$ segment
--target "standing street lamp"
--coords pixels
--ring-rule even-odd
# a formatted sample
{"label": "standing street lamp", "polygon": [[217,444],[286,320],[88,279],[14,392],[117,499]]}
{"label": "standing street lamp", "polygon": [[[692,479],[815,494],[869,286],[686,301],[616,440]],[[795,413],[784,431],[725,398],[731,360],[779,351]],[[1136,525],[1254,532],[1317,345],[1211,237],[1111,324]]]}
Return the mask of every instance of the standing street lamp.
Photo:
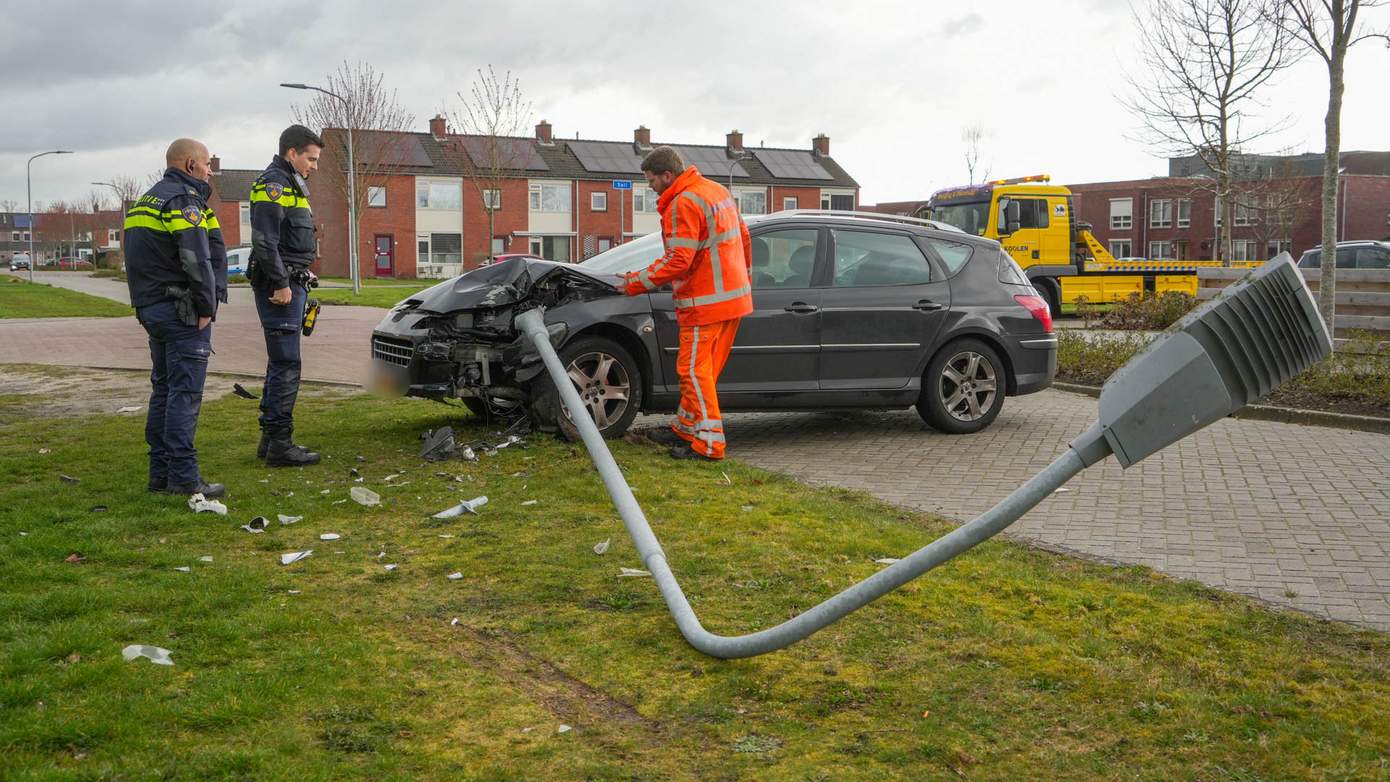
{"label": "standing street lamp", "polygon": [[29,158],[26,164],[26,192],[28,201],[29,233],[29,282],[33,282],[34,268],[37,262],[34,253],[34,237],[36,233],[36,227],[32,207],[31,167],[33,160],[47,155],[60,154],[73,154],[67,150],[53,150],[39,153]]}
{"label": "standing street lamp", "polygon": [[316,91],[337,99],[342,102],[347,112],[347,131],[349,166],[349,189],[348,202],[350,251],[349,255],[350,271],[354,294],[360,294],[361,286],[358,260],[357,211],[355,192],[355,162],[352,127],[353,121],[353,107],[347,99],[324,88],[300,83],[281,83],[280,86],[293,89]]}

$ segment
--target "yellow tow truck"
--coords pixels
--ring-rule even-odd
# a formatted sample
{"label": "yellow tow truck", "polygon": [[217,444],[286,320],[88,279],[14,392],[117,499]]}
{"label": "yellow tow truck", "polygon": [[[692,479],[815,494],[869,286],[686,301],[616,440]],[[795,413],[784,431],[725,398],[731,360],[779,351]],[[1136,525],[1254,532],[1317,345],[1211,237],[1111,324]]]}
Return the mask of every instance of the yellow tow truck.
{"label": "yellow tow truck", "polygon": [[1197,268],[1223,266],[1223,261],[1115,259],[1092,234],[1089,224],[1076,222],[1072,194],[1068,187],[1048,184],[1051,178],[1045,174],[944,189],[933,194],[925,209],[925,216],[979,236],[996,239],[1017,262],[1048,303],[1054,317],[1061,314],[1062,303],[1074,304],[1081,296],[1091,303],[1118,302],[1136,293],[1178,291],[1196,296],[1198,287]]}

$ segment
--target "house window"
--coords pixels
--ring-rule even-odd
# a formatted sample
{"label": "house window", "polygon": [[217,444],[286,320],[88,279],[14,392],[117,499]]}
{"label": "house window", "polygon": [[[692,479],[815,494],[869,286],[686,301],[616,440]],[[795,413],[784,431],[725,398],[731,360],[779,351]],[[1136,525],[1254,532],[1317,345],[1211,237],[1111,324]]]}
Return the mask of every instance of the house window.
{"label": "house window", "polygon": [[1249,226],[1256,222],[1256,214],[1257,210],[1249,205],[1238,202],[1234,205],[1234,226]]}
{"label": "house window", "polygon": [[1292,252],[1292,245],[1291,241],[1285,240],[1269,240],[1266,244],[1266,258],[1272,258],[1283,252]]}
{"label": "house window", "polygon": [[767,210],[767,193],[763,190],[751,190],[747,191],[740,191],[737,196],[741,213],[745,215],[758,215],[765,214]]}
{"label": "house window", "polygon": [[853,211],[854,207],[854,194],[847,194],[829,193],[822,190],[821,199],[821,209],[827,210],[846,211]]}
{"label": "house window", "polygon": [[501,196],[501,191],[498,189],[483,189],[481,193],[482,204],[484,209],[494,211],[502,209]]}
{"label": "house window", "polygon": [[1173,219],[1173,203],[1171,199],[1156,199],[1150,203],[1150,227],[1155,228],[1168,228],[1172,227]]}
{"label": "house window", "polygon": [[1130,239],[1113,239],[1109,241],[1109,250],[1112,256],[1116,258],[1127,258],[1133,256],[1132,243]]}
{"label": "house window", "polygon": [[532,184],[529,188],[529,208],[533,211],[560,213],[569,213],[571,209],[570,188],[568,184]]}
{"label": "house window", "polygon": [[1133,198],[1121,198],[1119,199],[1110,199],[1110,228],[1115,229],[1127,229],[1132,227],[1132,216]]}
{"label": "house window", "polygon": [[31,240],[31,234],[28,230],[23,233],[23,241],[27,242]]}
{"label": "house window", "polygon": [[591,192],[591,198],[590,209],[594,212],[602,212],[607,211],[607,193],[602,191]]}
{"label": "house window", "polygon": [[529,241],[530,254],[549,260],[560,262],[568,262],[570,258],[570,241],[568,237],[562,236],[545,236],[541,237],[531,237]]}
{"label": "house window", "polygon": [[1178,199],[1177,226],[1181,228],[1189,227],[1191,223],[1191,205],[1192,203],[1190,199]]}
{"label": "house window", "polygon": [[457,210],[461,208],[461,194],[459,182],[417,180],[417,207],[424,209],[446,209]]}
{"label": "house window", "polygon": [[383,208],[387,206],[387,195],[385,186],[369,186],[367,194],[368,195],[367,204],[370,207]]}
{"label": "house window", "polygon": [[605,237],[600,237],[597,241],[597,251],[601,253],[605,252],[612,248],[612,239]]}
{"label": "house window", "polygon": [[462,264],[461,241],[461,235],[456,233],[432,233],[430,237],[431,250],[430,255],[430,262],[436,264]]}
{"label": "house window", "polygon": [[1159,259],[1173,259],[1173,241],[1150,241],[1149,248],[1148,258],[1156,260]]}
{"label": "house window", "polygon": [[250,202],[239,202],[239,234],[242,244],[249,244],[251,235]]}
{"label": "house window", "polygon": [[506,237],[494,237],[491,242],[491,255],[495,256],[505,252],[506,241]]}
{"label": "house window", "polygon": [[798,208],[798,197],[784,197],[782,200],[782,210],[794,210]]}
{"label": "house window", "polygon": [[118,229],[107,229],[107,241],[108,245],[113,244],[117,242],[118,233]]}
{"label": "house window", "polygon": [[1183,240],[1175,240],[1173,243],[1173,258],[1176,260],[1190,260],[1190,242]]}
{"label": "house window", "polygon": [[654,191],[646,187],[635,187],[632,189],[633,213],[657,213],[657,196]]}
{"label": "house window", "polygon": [[1230,260],[1238,261],[1259,260],[1257,256],[1257,243],[1252,240],[1234,240],[1232,243],[1232,257]]}
{"label": "house window", "polygon": [[21,240],[21,233],[18,231],[14,231],[12,234],[12,241],[17,242]]}

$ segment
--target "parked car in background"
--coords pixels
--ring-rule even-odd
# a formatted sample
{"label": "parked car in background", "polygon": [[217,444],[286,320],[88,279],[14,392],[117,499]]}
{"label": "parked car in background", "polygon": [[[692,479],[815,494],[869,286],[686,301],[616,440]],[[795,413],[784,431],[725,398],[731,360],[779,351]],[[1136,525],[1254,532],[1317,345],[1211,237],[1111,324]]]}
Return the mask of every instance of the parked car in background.
{"label": "parked car in background", "polygon": [[[1390,269],[1390,242],[1367,240],[1338,242],[1336,246],[1336,258],[1335,265],[1337,269]],[[1318,247],[1304,251],[1297,264],[1301,268],[1321,268],[1322,248]]]}
{"label": "parked car in background", "polygon": [[527,258],[539,260],[545,260],[529,253],[502,253],[487,259],[480,265],[487,266],[497,264],[516,258]]}
{"label": "parked car in background", "polygon": [[22,270],[28,270],[32,267],[28,254],[18,253],[11,257],[9,268],[11,271]]}
{"label": "parked car in background", "polygon": [[[751,279],[755,311],[744,319],[718,386],[723,410],[818,410],[913,407],[930,426],[949,433],[979,432],[997,418],[1006,396],[1031,393],[1049,387],[1055,374],[1057,343],[1047,305],[998,241],[972,236],[944,224],[880,214],[806,211],[747,217],[752,240]],[[529,412],[539,428],[569,427],[559,416],[555,390],[535,351],[513,325],[514,315],[541,305],[560,357],[603,435],[619,437],[639,412],[669,412],[680,399],[675,363],[680,337],[670,291],[627,297],[612,289],[622,274],[644,268],[663,253],[662,236],[653,233],[576,265],[519,257],[468,272],[403,300],[375,328],[371,345],[376,386],[427,398],[460,398],[475,413],[503,415]]]}
{"label": "parked car in background", "polygon": [[245,275],[251,249],[251,246],[244,246],[226,250],[228,267],[227,272],[229,277],[236,275]]}

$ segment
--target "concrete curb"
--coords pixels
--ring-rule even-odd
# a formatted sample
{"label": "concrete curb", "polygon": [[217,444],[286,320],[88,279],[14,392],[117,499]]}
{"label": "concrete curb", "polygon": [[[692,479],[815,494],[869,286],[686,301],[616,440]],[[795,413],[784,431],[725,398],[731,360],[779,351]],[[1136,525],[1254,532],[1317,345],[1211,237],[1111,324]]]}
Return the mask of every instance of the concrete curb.
{"label": "concrete curb", "polygon": [[[1238,418],[1334,428],[1385,434],[1390,434],[1390,418],[1386,418],[1264,405],[1250,405],[1235,413],[1232,417]],[[1051,387],[1058,390],[1095,397],[1099,397],[1102,388],[1092,386],[1054,381]]]}

